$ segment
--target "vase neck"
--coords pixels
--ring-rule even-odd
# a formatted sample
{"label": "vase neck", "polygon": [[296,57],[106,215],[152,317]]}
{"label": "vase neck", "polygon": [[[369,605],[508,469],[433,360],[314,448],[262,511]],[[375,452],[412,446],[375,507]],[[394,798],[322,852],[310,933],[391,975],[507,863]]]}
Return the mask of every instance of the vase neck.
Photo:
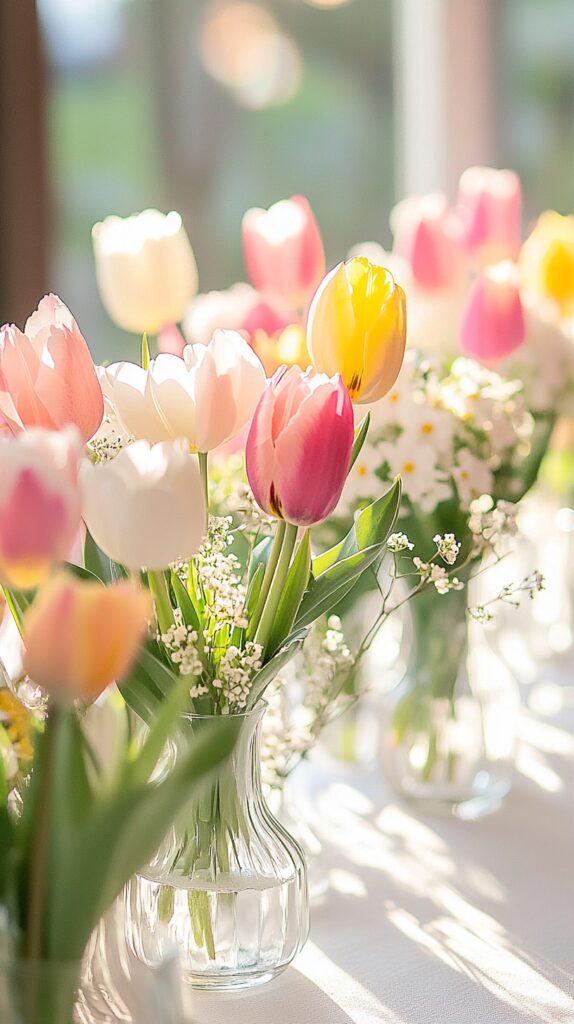
{"label": "vase neck", "polygon": [[466,589],[459,591],[453,590],[443,596],[432,587],[413,598],[410,605],[413,634],[411,640],[408,671],[411,679],[417,686],[426,688],[434,696],[452,696],[458,674],[466,659],[467,651],[467,596]]}
{"label": "vase neck", "polygon": [[[262,799],[260,751],[260,737],[262,722],[267,707],[262,701],[250,712],[236,716],[239,722],[239,727],[235,746],[228,760],[223,761],[214,771],[214,779],[224,781],[231,774],[234,778],[234,792],[241,803],[245,803]],[[208,719],[189,716],[189,720],[194,730]]]}

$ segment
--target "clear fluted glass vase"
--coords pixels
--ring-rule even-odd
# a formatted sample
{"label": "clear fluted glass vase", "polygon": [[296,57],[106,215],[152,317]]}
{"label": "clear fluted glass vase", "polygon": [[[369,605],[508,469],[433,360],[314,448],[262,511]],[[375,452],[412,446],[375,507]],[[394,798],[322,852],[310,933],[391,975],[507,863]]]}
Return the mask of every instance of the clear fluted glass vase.
{"label": "clear fluted glass vase", "polygon": [[[152,862],[129,884],[127,916],[128,943],[139,958],[147,959],[146,938],[160,922],[179,948],[185,980],[198,988],[221,989],[244,988],[266,982],[285,969],[305,943],[308,933],[308,899],[306,865],[301,848],[269,811],[261,791],[260,728],[266,705],[262,703],[243,715],[234,752],[172,828]],[[185,719],[185,729],[199,730],[208,718],[191,715]],[[176,744],[171,751],[172,764],[177,755]]]}
{"label": "clear fluted glass vase", "polygon": [[427,811],[452,814],[464,820],[483,816],[497,809],[512,786],[519,696],[515,680],[484,642],[469,645],[469,628],[466,590],[440,595],[430,588],[408,603],[412,619],[411,651],[403,680],[384,697],[380,749],[381,761],[386,780],[400,796]]}

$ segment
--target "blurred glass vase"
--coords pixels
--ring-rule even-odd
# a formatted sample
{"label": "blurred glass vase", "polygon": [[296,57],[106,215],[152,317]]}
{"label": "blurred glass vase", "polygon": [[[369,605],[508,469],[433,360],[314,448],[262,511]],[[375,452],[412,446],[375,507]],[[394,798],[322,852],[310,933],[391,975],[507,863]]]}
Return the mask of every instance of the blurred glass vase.
{"label": "blurred glass vase", "polygon": [[433,590],[416,596],[409,604],[413,621],[411,653],[404,678],[384,698],[380,750],[382,766],[387,782],[401,797],[427,811],[448,814],[469,820],[487,815],[498,808],[512,786],[519,695],[514,679],[485,643],[468,644],[472,625],[467,620],[467,591],[453,591],[439,596]]}
{"label": "blurred glass vase", "polygon": [[[189,804],[183,817],[174,825],[153,861],[129,886],[127,916],[128,942],[138,957],[148,961],[147,939],[161,922],[180,949],[185,980],[196,988],[227,990],[250,987],[267,981],[283,971],[305,943],[308,932],[308,898],[306,864],[300,847],[272,815],[263,799],[259,747],[260,728],[266,705],[261,702],[241,716],[240,732],[232,757],[205,788],[202,797]],[[211,716],[188,715],[185,721],[186,729],[198,730]],[[172,765],[177,759],[177,751],[172,747]]]}

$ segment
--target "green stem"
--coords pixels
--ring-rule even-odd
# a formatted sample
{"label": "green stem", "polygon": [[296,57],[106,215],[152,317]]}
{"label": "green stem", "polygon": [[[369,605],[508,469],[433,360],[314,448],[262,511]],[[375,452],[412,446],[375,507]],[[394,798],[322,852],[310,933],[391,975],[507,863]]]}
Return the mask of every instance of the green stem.
{"label": "green stem", "polygon": [[148,571],[148,584],[154,600],[157,618],[161,633],[166,633],[174,623],[173,610],[168,590],[164,572],[160,571]]}
{"label": "green stem", "polygon": [[296,542],[298,529],[296,525],[290,523],[286,523],[282,541],[281,551],[278,559],[276,571],[273,577],[265,605],[255,635],[255,642],[261,644],[264,649],[268,642],[277,610],[289,569]]}
{"label": "green stem", "polygon": [[209,491],[208,468],[208,452],[198,452],[198,456],[201,479],[205,498],[206,515],[209,516]]}
{"label": "green stem", "polygon": [[248,636],[250,638],[254,635],[259,625],[262,613],[277,566],[282,547],[286,526],[285,521],[281,519],[278,523],[276,532],[267,563],[260,591],[253,614],[249,623]]}
{"label": "green stem", "polygon": [[45,911],[50,821],[52,806],[51,792],[53,779],[56,743],[61,711],[57,704],[53,703],[49,707],[45,730],[36,804],[37,811],[30,858],[28,901],[28,912],[26,926],[26,958],[34,963],[44,959],[46,952],[43,948],[44,934],[44,915]]}

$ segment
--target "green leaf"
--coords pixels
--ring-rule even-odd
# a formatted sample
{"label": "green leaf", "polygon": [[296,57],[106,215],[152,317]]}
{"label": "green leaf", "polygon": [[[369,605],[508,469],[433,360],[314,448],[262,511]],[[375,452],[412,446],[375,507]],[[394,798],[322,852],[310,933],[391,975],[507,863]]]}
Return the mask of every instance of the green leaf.
{"label": "green leaf", "polygon": [[257,603],[261,589],[262,584],[265,573],[265,568],[263,563],[259,561],[254,574],[250,580],[248,588],[245,607],[247,620],[250,621]]}
{"label": "green leaf", "polygon": [[86,529],[86,534],[84,546],[84,561],[86,569],[103,582],[109,584],[113,578],[112,564],[110,559],[101,550],[94,540],[90,533]]}
{"label": "green leaf", "polygon": [[337,562],[359,551],[377,544],[384,545],[396,522],[400,506],[402,490],[400,478],[397,478],[387,492],[360,512],[345,538],[337,545],[315,558],[312,565],[313,574],[317,577]]}
{"label": "green leaf", "polygon": [[197,611],[188,591],[184,586],[176,572],[172,569],[170,579],[171,585],[177,604],[181,611],[186,625],[190,625],[199,633],[201,633],[201,626]]}
{"label": "green leaf", "polygon": [[102,584],[102,580],[98,576],[98,575],[89,569],[70,562],[65,562],[64,565],[65,569],[72,575],[81,580],[88,582],[93,582]]}
{"label": "green leaf", "polygon": [[189,680],[183,677],[173,680],[173,686],[171,691],[160,704],[147,736],[140,749],[131,760],[127,762],[125,777],[130,784],[147,782],[161,755],[179,717],[184,711],[186,704],[189,710]]}
{"label": "green leaf", "polygon": [[262,564],[264,569],[266,568],[274,538],[270,536],[262,539],[254,548],[251,558],[249,570],[249,579],[251,580],[258,570],[258,566]]}
{"label": "green leaf", "polygon": [[307,529],[299,545],[289,570],[283,591],[274,620],[266,650],[273,653],[278,649],[281,643],[291,630],[309,581],[311,558],[310,533]]}
{"label": "green leaf", "polygon": [[247,710],[251,709],[262,696],[266,688],[279,672],[283,666],[289,662],[301,649],[308,634],[308,629],[301,628],[292,633],[285,641],[276,653],[259,671],[253,678],[247,704]]}
{"label": "green leaf", "polygon": [[353,584],[359,576],[379,558],[385,544],[375,544],[335,563],[314,580],[303,598],[295,623],[295,627],[302,627],[310,624],[321,615],[334,607],[351,588],[348,584]]}
{"label": "green leaf", "polygon": [[367,412],[356,431],[351,453],[351,459],[349,469],[349,473],[361,451],[368,433],[370,422],[370,412]]}
{"label": "green leaf", "polygon": [[150,356],[149,345],[147,335],[145,331],[142,337],[141,354],[141,362],[143,370],[148,370],[150,361]]}
{"label": "green leaf", "polygon": [[162,702],[173,690],[177,677],[156,657],[147,648],[143,648],[140,652],[139,656],[129,675],[120,685],[121,692],[127,704],[142,720],[148,724],[154,719]]}

